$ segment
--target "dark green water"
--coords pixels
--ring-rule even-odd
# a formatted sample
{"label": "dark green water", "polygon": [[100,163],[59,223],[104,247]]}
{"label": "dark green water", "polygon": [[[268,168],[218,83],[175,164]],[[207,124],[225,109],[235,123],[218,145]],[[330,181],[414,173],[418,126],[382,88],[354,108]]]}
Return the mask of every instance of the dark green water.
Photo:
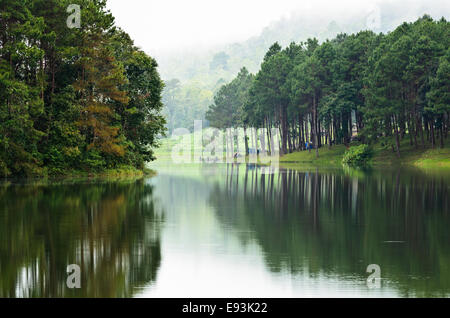
{"label": "dark green water", "polygon": [[[304,171],[282,170],[272,175],[262,175],[259,168],[251,166],[212,165],[170,166],[158,165],[158,177],[136,181],[98,181],[52,184],[8,182],[0,184],[0,297],[292,297],[450,297],[450,240],[449,173],[430,173],[398,169],[363,172],[351,170],[314,170]],[[69,289],[66,285],[68,264],[78,264],[81,269],[81,289]],[[378,264],[381,270],[381,288],[368,288],[366,268],[370,264]]]}

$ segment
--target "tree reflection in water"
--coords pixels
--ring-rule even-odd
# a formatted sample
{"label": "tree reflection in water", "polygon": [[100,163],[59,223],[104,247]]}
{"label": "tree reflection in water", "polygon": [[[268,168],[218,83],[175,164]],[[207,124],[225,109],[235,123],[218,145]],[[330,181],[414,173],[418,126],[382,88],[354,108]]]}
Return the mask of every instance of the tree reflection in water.
{"label": "tree reflection in water", "polygon": [[223,223],[237,227],[243,244],[253,239],[261,246],[267,266],[274,272],[286,270],[294,274],[306,273],[312,277],[319,275],[336,276],[345,279],[352,279],[362,282],[367,278],[366,266],[374,263],[381,265],[383,283],[395,288],[404,296],[444,296],[450,294],[450,244],[448,231],[450,224],[448,193],[448,178],[443,175],[429,175],[415,171],[371,171],[365,172],[352,170],[320,171],[316,170],[306,171],[282,170],[278,173],[270,175],[260,173],[260,168],[235,164],[228,167],[224,184],[216,184],[209,199],[218,217]]}
{"label": "tree reflection in water", "polygon": [[[155,280],[161,259],[160,240],[160,231],[163,214],[155,210],[151,186],[143,180],[70,184],[61,185],[5,184],[0,186],[0,297],[131,297],[137,288]],[[81,269],[81,289],[67,289],[66,284],[67,275],[66,270],[68,264],[78,264]]]}

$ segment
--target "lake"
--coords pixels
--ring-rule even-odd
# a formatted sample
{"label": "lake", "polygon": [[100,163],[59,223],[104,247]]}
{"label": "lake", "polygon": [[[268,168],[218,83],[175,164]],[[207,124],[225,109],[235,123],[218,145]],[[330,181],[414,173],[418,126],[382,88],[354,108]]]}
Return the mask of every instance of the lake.
{"label": "lake", "polygon": [[[159,172],[156,177],[138,180],[107,180],[62,181],[57,183],[9,181],[0,183],[0,297],[450,297],[450,244],[449,173],[406,169],[376,169],[365,171],[349,169],[283,169],[267,175],[259,166],[240,164],[214,164],[170,165],[157,163],[152,166]],[[80,269],[81,288],[69,289],[66,284],[69,264],[77,264]],[[379,268],[380,279],[366,281],[373,273],[366,270],[371,263]]]}

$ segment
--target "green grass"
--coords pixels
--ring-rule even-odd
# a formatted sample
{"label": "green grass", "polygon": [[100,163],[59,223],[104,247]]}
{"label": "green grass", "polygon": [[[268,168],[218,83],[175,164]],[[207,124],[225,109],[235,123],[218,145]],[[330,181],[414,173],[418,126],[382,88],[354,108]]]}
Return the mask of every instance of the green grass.
{"label": "green grass", "polygon": [[443,149],[437,149],[425,151],[420,158],[417,159],[414,163],[415,166],[422,167],[439,167],[446,168],[450,169],[450,148],[445,148]]}
{"label": "green grass", "polygon": [[0,179],[0,186],[7,186],[13,182],[22,182],[33,185],[54,185],[73,184],[81,182],[94,183],[114,182],[127,183],[134,182],[145,177],[152,177],[156,175],[156,171],[146,168],[139,170],[129,166],[121,166],[123,167],[97,172],[93,172],[77,170],[69,170],[64,173],[52,174],[44,176],[38,176],[31,178],[22,178]]}
{"label": "green grass", "polygon": [[54,180],[71,179],[75,180],[92,179],[98,179],[123,178],[127,179],[130,178],[132,179],[141,178],[145,176],[150,177],[157,175],[155,171],[151,169],[145,168],[143,170],[137,169],[131,166],[121,166],[121,167],[99,171],[70,170],[63,173],[51,173],[46,177],[49,179]]}
{"label": "green grass", "polygon": [[[447,138],[444,149],[440,148],[438,139],[435,149],[431,149],[431,145],[426,141],[426,148],[421,148],[420,144],[418,149],[410,145],[409,135],[403,138],[400,147],[400,158],[393,152],[391,147],[382,146],[380,143],[373,145],[373,156],[369,164],[375,166],[413,166],[421,168],[441,168],[450,169],[450,138]],[[287,167],[304,166],[319,167],[333,167],[342,166],[342,159],[347,148],[343,145],[336,145],[332,147],[325,146],[319,149],[319,158],[316,158],[315,150],[290,153],[280,157],[280,165]],[[155,150],[155,154],[158,162],[171,162],[171,153],[174,146],[181,142],[179,140],[168,138],[162,140],[161,147]],[[190,134],[191,145],[191,157],[193,160],[194,148],[193,142],[194,134]],[[358,143],[352,143],[350,146],[358,145]],[[243,151],[243,145],[241,145],[241,151]]]}
{"label": "green grass", "polygon": [[[400,145],[400,158],[393,152],[391,147],[386,147],[376,143],[373,147],[373,157],[369,164],[376,166],[413,166],[421,168],[441,168],[450,169],[450,138],[448,138],[442,150],[438,145],[433,149],[427,142],[425,148],[420,147],[417,149],[409,143],[409,137],[405,136]],[[280,163],[284,166],[292,166],[300,164],[304,164],[316,166],[338,166],[342,165],[342,159],[346,149],[345,145],[337,145],[330,149],[326,146],[319,149],[319,158],[316,158],[315,150],[296,152],[280,157]],[[357,145],[356,142],[350,146]]]}
{"label": "green grass", "polygon": [[342,158],[347,148],[343,145],[332,146],[330,150],[328,147],[323,147],[319,149],[319,156],[320,157],[316,158],[316,153],[315,148],[310,151],[304,151],[296,152],[284,155],[280,159],[280,163],[292,164],[293,163],[304,163],[318,165],[333,165],[331,166],[341,165]]}
{"label": "green grass", "polygon": [[450,141],[448,137],[443,149],[438,144],[433,150],[430,145],[426,142],[425,148],[423,148],[419,145],[418,149],[410,145],[409,140],[406,135],[400,144],[400,158],[398,158],[395,152],[393,152],[391,148],[383,147],[382,145],[378,144],[374,146],[374,156],[372,160],[372,163],[377,166],[390,165],[407,165],[426,168],[450,168]]}

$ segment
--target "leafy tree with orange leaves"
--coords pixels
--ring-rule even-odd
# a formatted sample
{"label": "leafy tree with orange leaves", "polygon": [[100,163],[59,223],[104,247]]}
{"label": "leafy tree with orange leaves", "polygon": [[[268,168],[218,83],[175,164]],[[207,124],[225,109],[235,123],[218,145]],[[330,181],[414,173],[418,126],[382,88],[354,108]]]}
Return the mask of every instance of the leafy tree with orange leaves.
{"label": "leafy tree with orange leaves", "polygon": [[105,158],[120,157],[124,156],[125,152],[124,136],[120,134],[120,125],[114,125],[114,121],[117,115],[115,112],[113,101],[127,106],[128,101],[127,92],[120,90],[119,86],[126,83],[126,79],[123,68],[115,59],[111,50],[105,45],[102,33],[92,35],[87,35],[82,50],[82,57],[79,61],[80,67],[80,75],[74,86],[80,96],[81,112],[79,121],[77,123],[83,136],[85,137],[87,152],[92,151],[97,152]]}

